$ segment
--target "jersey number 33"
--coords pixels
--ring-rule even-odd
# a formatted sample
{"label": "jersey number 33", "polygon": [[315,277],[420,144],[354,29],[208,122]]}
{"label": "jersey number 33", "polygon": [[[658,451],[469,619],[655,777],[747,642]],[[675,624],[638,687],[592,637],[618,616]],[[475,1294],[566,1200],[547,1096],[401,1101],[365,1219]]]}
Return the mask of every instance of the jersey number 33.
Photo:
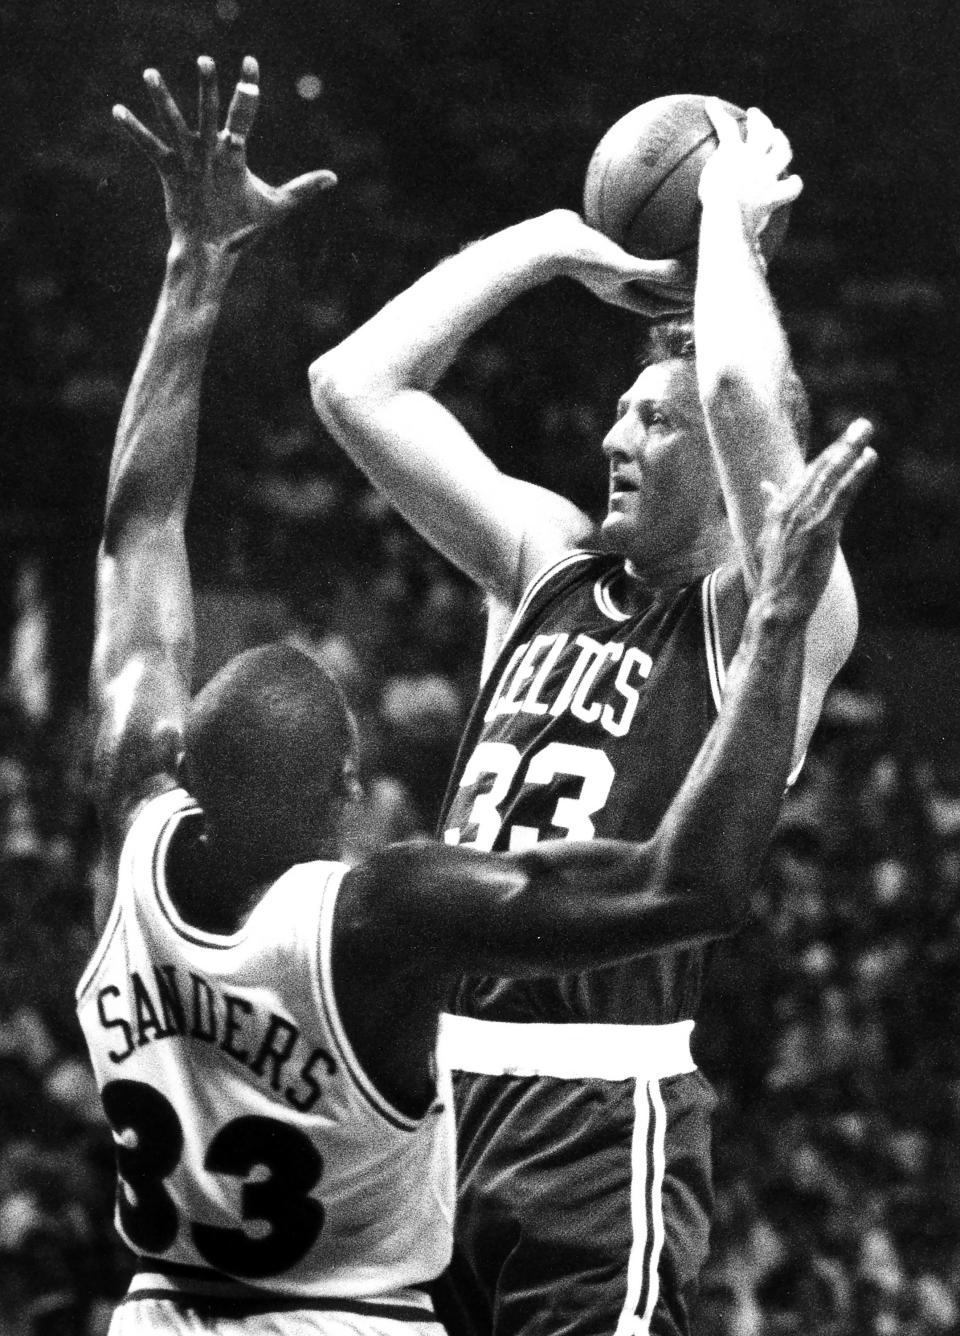
{"label": "jersey number 33", "polygon": [[[324,1171],[322,1158],[303,1132],[277,1120],[256,1116],[241,1116],[225,1124],[212,1139],[204,1159],[204,1171],[241,1179],[241,1212],[251,1231],[192,1222],[188,1225],[195,1248],[210,1266],[244,1277],[257,1278],[278,1274],[297,1263],[316,1241],[324,1225],[324,1209],[310,1194]],[[177,1209],[164,1184],[180,1162],[184,1140],[179,1116],[164,1095],[143,1081],[115,1080],[103,1087],[102,1098],[105,1111],[117,1138],[118,1210],[123,1233],[134,1247],[150,1254],[162,1254],[172,1245],[181,1227]]]}
{"label": "jersey number 33", "polygon": [[[549,829],[517,824],[510,827],[506,848],[512,851],[528,848],[543,838],[592,839],[596,833],[592,817],[604,807],[615,777],[615,769],[603,750],[554,741],[532,755],[521,778],[522,784],[542,787],[567,778],[577,781],[575,794],[558,798],[551,816]],[[460,790],[476,789],[466,825],[476,828],[472,838],[465,836],[465,827],[454,826],[444,830],[445,843],[453,845],[463,844],[489,851],[495,846],[503,824],[501,809],[520,771],[523,758],[518,748],[507,742],[483,741],[476,747],[464,769],[459,782]]]}

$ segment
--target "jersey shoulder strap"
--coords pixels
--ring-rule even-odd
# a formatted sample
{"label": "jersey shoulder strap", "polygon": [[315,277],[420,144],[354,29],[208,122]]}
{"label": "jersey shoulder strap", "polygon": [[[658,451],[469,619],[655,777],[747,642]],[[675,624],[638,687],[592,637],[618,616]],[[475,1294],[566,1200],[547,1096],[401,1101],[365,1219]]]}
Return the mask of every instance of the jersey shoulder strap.
{"label": "jersey shoulder strap", "polygon": [[718,608],[717,588],[721,570],[719,566],[701,581],[701,605],[705,653],[711,694],[715,708],[719,712],[726,679],[727,668],[725,663]]}
{"label": "jersey shoulder strap", "polygon": [[139,885],[156,883],[156,861],[173,828],[184,814],[200,812],[197,803],[186,790],[175,786],[145,801],[134,817],[126,835],[119,858],[114,898],[105,926],[76,988],[77,1001],[90,985],[127,910],[135,897]]}
{"label": "jersey shoulder strap", "polygon": [[583,549],[573,549],[537,572],[528,584],[522,595],[504,636],[502,644],[506,644],[514,635],[519,627],[541,608],[573,585],[593,576],[606,566],[615,566],[621,564],[621,559],[595,550]]}

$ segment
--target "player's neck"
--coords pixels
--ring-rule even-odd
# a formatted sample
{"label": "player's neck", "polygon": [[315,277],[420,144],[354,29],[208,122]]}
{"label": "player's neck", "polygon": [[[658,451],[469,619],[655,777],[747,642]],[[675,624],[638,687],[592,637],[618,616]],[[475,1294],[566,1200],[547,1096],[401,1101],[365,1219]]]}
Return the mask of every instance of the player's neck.
{"label": "player's neck", "polygon": [[218,935],[229,936],[240,930],[247,918],[276,876],[243,875],[224,866],[224,861],[210,848],[204,835],[196,830],[186,832],[182,823],[176,833],[167,854],[165,870],[168,891],[179,914],[192,927]]}
{"label": "player's neck", "polygon": [[667,549],[653,556],[646,553],[642,561],[628,555],[625,559],[625,569],[628,577],[628,585],[645,597],[662,593],[669,593],[696,582],[736,556],[729,527],[725,523],[704,531],[695,544],[675,549]]}

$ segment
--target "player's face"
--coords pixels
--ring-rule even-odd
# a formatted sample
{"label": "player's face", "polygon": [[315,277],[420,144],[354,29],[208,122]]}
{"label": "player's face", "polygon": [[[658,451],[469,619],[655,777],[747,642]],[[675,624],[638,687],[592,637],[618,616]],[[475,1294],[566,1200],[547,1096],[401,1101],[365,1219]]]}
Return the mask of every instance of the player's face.
{"label": "player's face", "polygon": [[676,359],[649,365],[619,401],[616,419],[602,446],[609,464],[608,512],[600,530],[605,548],[630,557],[641,568],[695,550],[708,525],[717,521],[720,492],[697,388],[695,367],[692,359]]}

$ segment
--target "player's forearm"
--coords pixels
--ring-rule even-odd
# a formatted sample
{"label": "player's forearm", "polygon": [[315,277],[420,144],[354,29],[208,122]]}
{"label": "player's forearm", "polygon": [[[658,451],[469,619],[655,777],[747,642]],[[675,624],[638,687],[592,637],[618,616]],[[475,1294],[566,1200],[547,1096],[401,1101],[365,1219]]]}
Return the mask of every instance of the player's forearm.
{"label": "player's forearm", "polygon": [[223,293],[236,261],[232,255],[201,248],[173,247],[168,255],[163,286],[121,414],[110,468],[104,530],[108,550],[129,523],[158,522],[185,515],[194,477],[201,380]]}
{"label": "player's forearm", "polygon": [[750,234],[735,196],[715,191],[704,203],[701,223],[694,312],[698,378],[704,399],[742,396],[744,400],[773,405],[780,401],[787,376],[792,372],[789,346],[766,277],[757,239]]}
{"label": "player's forearm", "polygon": [[552,923],[537,922],[533,954],[553,942],[557,962],[580,967],[666,947],[695,945],[737,931],[748,913],[750,889],[774,828],[789,773],[802,674],[804,627],[777,623],[770,611],[757,607],[747,622],[741,647],[731,666],[722,712],[652,841],[636,845],[607,841],[584,845],[540,846],[527,857],[539,861]]}
{"label": "player's forearm", "polygon": [[[477,971],[536,978],[566,970],[596,967],[663,949],[706,941],[734,930],[722,899],[667,886],[657,874],[657,853],[653,844],[595,839],[587,841],[551,840],[519,853],[486,855],[465,848],[419,847],[414,876],[404,878],[402,870],[384,878],[394,895],[379,898],[381,918],[385,901],[396,900],[396,920],[388,921],[392,941],[404,940],[404,955],[413,971],[444,978]],[[407,884],[403,900],[395,888]]]}
{"label": "player's forearm", "polygon": [[750,887],[773,832],[792,763],[804,667],[806,623],[784,622],[773,607],[764,604],[761,594],[750,607],[739,648],[729,668],[720,713],[674,802],[670,806],[655,837],[661,876],[672,884],[700,886],[703,894],[723,900],[727,916],[734,920],[747,912]]}
{"label": "player's forearm", "polygon": [[518,976],[594,967],[667,948],[692,946],[736,932],[748,914],[751,885],[775,825],[790,768],[802,673],[804,625],[787,625],[772,607],[753,604],[739,650],[730,667],[722,710],[657,831],[649,841],[550,841],[502,858],[488,876],[477,871],[473,889],[463,895],[483,907],[476,917],[460,923],[452,939],[453,963],[464,970],[487,968]]}
{"label": "player's forearm", "polygon": [[313,402],[324,425],[368,478],[432,545],[490,595],[507,602],[516,594],[518,556],[529,517],[516,514],[500,473],[462,425],[430,391],[466,338],[519,294],[560,272],[555,231],[548,216],[517,225],[478,243],[440,265],[309,368]]}
{"label": "player's forearm", "polygon": [[312,365],[311,374],[315,402],[322,417],[330,397],[386,395],[403,388],[431,389],[452,361],[467,338],[522,293],[559,274],[559,262],[548,246],[546,232],[534,218],[520,223],[473,244],[436,267],[390,303],[352,335]]}
{"label": "player's forearm", "polygon": [[[751,884],[774,827],[790,766],[802,671],[804,627],[779,622],[771,609],[754,604],[730,673],[721,713],[654,837],[646,842],[604,840],[544,842],[521,852],[486,857],[460,847],[418,849],[416,882],[420,914],[410,919],[420,926],[408,949],[418,968],[446,976],[485,969],[522,978],[599,966],[667,948],[693,946],[737,931],[747,914]],[[394,871],[385,878],[389,885],[402,886],[406,878]],[[410,896],[397,898],[409,908]]]}
{"label": "player's forearm", "polygon": [[762,526],[764,507],[759,483],[763,478],[782,486],[801,468],[803,452],[790,402],[803,394],[791,362],[788,343],[753,240],[745,228],[737,200],[718,193],[704,203],[694,310],[694,328],[699,389],[727,507],[750,585],[758,572],[753,547]]}

